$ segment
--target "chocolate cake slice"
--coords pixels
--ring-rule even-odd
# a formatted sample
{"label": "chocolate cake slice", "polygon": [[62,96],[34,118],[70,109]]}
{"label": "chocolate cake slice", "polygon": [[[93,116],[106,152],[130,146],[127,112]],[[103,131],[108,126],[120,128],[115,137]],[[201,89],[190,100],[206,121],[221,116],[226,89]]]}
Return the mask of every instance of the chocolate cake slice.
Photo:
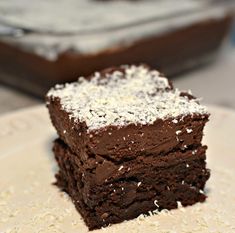
{"label": "chocolate cake slice", "polygon": [[116,68],[108,69],[94,74],[87,79],[81,78],[76,82],[69,84],[56,86],[47,93],[47,104],[52,122],[56,129],[60,138],[55,141],[53,150],[60,169],[56,177],[58,186],[70,195],[76,207],[83,217],[90,230],[106,226],[111,223],[116,223],[135,218],[142,213],[147,213],[156,209],[170,209],[177,208],[177,202],[185,206],[204,201],[206,197],[203,192],[204,187],[210,173],[206,166],[206,147],[201,144],[205,124],[208,120],[209,114],[204,106],[200,105],[197,99],[187,92],[183,92],[173,88],[172,84],[156,70],[151,70],[145,66],[123,66]]}

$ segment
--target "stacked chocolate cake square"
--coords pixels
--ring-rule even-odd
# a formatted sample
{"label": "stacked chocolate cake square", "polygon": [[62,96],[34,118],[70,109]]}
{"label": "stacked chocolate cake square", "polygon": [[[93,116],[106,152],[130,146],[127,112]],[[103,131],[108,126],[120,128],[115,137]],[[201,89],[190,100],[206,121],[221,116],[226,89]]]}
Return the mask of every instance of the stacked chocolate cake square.
{"label": "stacked chocolate cake square", "polygon": [[211,174],[206,167],[206,147],[201,144],[205,124],[208,120],[209,115],[205,107],[199,104],[198,100],[189,93],[174,89],[171,83],[157,71],[144,66],[122,66],[117,68],[113,68],[98,72],[86,79],[80,78],[74,83],[62,85],[57,85],[47,93],[47,104],[52,122],[58,132],[59,138],[55,141],[53,150],[60,169],[56,177],[58,186],[69,194],[77,209],[82,216],[90,230],[111,224],[134,218],[143,213],[147,213],[156,209],[176,209],[179,202],[184,206],[191,205],[197,202],[203,202],[206,197],[203,191],[205,184]]}

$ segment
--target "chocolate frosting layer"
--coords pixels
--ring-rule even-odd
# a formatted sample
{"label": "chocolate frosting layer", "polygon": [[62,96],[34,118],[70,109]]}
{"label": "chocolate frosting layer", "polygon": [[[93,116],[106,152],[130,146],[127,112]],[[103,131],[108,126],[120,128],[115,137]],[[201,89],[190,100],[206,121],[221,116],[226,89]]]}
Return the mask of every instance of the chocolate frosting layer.
{"label": "chocolate frosting layer", "polygon": [[144,154],[157,154],[169,152],[173,149],[186,148],[191,145],[196,144],[200,144],[202,138],[204,125],[208,120],[209,115],[205,107],[200,105],[194,96],[187,92],[181,92],[173,87],[171,83],[156,70],[152,70],[144,65],[138,66],[125,66],[115,67],[98,72],[88,77],[88,80],[81,78],[77,82],[69,84],[57,86],[49,91],[47,95],[47,104],[52,122],[61,138],[75,153],[83,155],[85,150],[87,154],[96,154],[120,162],[123,158],[128,159]]}
{"label": "chocolate frosting layer", "polygon": [[106,127],[91,133],[87,133],[85,123],[74,122],[66,111],[62,109],[58,98],[50,99],[50,103],[48,106],[52,122],[56,129],[61,139],[77,154],[82,156],[86,150],[87,154],[96,154],[115,161],[120,161],[124,158],[129,159],[146,154],[155,154],[166,153],[174,148],[184,149],[193,144],[200,144],[203,134],[203,129],[208,119],[208,114],[202,115],[190,115],[182,117],[180,116],[175,119],[157,120],[154,124],[144,125],[131,125],[120,127],[112,126]]}

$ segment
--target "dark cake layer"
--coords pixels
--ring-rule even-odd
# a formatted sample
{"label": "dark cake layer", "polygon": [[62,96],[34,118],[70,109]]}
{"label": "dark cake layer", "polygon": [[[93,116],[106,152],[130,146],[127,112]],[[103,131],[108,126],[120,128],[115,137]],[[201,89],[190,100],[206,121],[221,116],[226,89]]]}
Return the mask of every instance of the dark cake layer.
{"label": "dark cake layer", "polygon": [[[69,194],[90,229],[99,228],[106,225],[137,217],[139,214],[148,212],[156,209],[156,200],[159,210],[177,208],[177,201],[179,201],[185,206],[204,201],[206,197],[200,190],[203,189],[206,181],[209,177],[209,172],[206,168],[205,157],[205,148],[200,145],[196,145],[184,151],[177,150],[161,155],[156,156],[152,155],[138,156],[135,160],[124,161],[121,165],[98,156],[97,157],[88,159],[85,165],[80,157],[71,151],[61,140],[57,140],[54,145],[54,152],[60,169],[57,175],[57,185]],[[95,158],[95,163],[91,162]]]}
{"label": "dark cake layer", "polygon": [[208,114],[199,115],[195,114],[182,117],[180,116],[175,119],[170,118],[166,120],[157,119],[153,124],[141,125],[136,125],[132,124],[120,127],[114,126],[110,126],[87,133],[87,126],[83,123],[75,122],[61,106],[59,98],[48,98],[48,106],[52,122],[60,137],[75,153],[83,155],[84,150],[89,154],[97,154],[113,160],[119,161],[124,157],[126,159],[135,157],[142,154],[153,154],[166,153],[174,149],[181,149],[196,144],[200,144],[203,134],[203,129],[208,119]]}

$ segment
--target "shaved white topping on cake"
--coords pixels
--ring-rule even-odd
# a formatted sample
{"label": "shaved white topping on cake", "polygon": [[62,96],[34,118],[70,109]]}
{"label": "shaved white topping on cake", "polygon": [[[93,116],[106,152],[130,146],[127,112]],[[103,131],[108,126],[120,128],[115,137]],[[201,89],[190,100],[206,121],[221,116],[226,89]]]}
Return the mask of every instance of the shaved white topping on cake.
{"label": "shaved white topping on cake", "polygon": [[192,133],[193,130],[191,129],[186,128],[187,133],[190,133],[188,134]]}
{"label": "shaved white topping on cake", "polygon": [[176,133],[176,135],[179,135],[182,131],[181,130],[177,130]]}
{"label": "shaved white topping on cake", "polygon": [[178,121],[177,119],[173,119],[172,121],[175,125],[176,123],[177,125]]}
{"label": "shaved white topping on cake", "polygon": [[118,170],[119,171],[121,171],[122,170],[124,166],[122,165],[121,165]]}
{"label": "shaved white topping on cake", "polygon": [[187,96],[180,96],[180,91],[177,89],[172,89],[167,79],[161,75],[157,70],[150,70],[144,66],[122,66],[120,72],[118,70],[106,75],[96,72],[93,78],[89,81],[82,77],[76,82],[70,84],[58,85],[48,92],[48,96],[60,98],[60,102],[63,109],[69,113],[70,117],[75,119],[75,121],[85,122],[89,130],[95,130],[109,125],[124,126],[132,123],[137,124],[152,124],[158,119],[174,118],[178,116],[193,114],[203,114],[207,113],[206,108],[200,105],[196,99],[189,100]]}

